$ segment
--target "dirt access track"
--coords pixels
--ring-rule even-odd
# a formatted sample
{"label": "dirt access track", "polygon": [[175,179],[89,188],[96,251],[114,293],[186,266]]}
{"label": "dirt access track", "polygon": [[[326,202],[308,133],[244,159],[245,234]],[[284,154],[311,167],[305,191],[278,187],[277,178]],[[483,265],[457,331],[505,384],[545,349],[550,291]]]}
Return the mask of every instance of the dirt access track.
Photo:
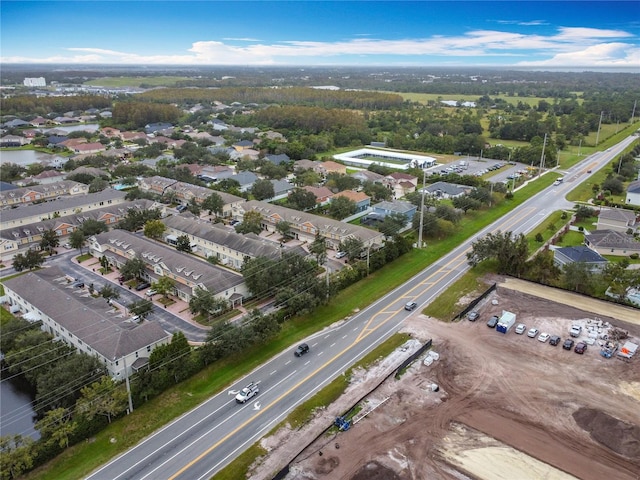
{"label": "dirt access track", "polygon": [[597,342],[582,355],[510,331],[505,336],[486,326],[486,319],[505,310],[517,313],[517,322],[566,339],[572,321],[589,325],[597,319],[628,331],[633,339],[640,339],[640,312],[571,294],[510,279],[502,282],[478,307],[480,320],[445,323],[416,312],[410,314],[404,329],[416,339],[410,349],[430,338],[440,357],[430,367],[417,360],[398,381],[392,377],[370,393],[360,407],[369,414],[345,432],[327,434],[308,444],[360,397],[369,391],[410,352],[396,352],[371,370],[354,374],[350,386],[341,399],[319,412],[309,424],[295,432],[286,427],[261,442],[270,454],[259,460],[249,476],[253,479],[269,479],[293,458],[287,480],[335,479],[370,480],[478,479],[482,480],[595,479],[637,480],[640,476],[640,358],[629,361],[601,358]]}

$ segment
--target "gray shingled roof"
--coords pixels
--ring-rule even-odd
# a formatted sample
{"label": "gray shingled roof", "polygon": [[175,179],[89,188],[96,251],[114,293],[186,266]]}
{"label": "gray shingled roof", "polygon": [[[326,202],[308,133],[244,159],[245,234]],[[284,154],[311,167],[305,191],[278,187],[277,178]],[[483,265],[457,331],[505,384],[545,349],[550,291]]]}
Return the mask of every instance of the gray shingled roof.
{"label": "gray shingled roof", "polygon": [[109,360],[117,359],[167,338],[168,334],[156,322],[146,322],[136,324],[116,315],[114,309],[109,306],[103,298],[95,298],[87,294],[84,290],[74,289],[66,280],[64,272],[57,267],[51,267],[16,277],[5,281],[5,287],[20,295],[26,302],[32,305]]}
{"label": "gray shingled roof", "polygon": [[4,223],[38,215],[47,216],[56,212],[82,207],[86,205],[124,199],[126,192],[110,189],[106,189],[101,192],[68,196],[34,205],[22,205],[17,208],[5,210],[2,211],[2,222]]}
{"label": "gray shingled roof", "polygon": [[74,186],[78,186],[86,190],[89,188],[85,185],[71,180],[61,180],[61,181],[54,183],[24,187],[15,189],[8,191],[4,191],[0,192],[0,201],[11,200],[22,197],[30,192],[37,192],[43,194],[51,194],[56,191],[65,192],[65,193],[72,189]]}
{"label": "gray shingled roof", "polygon": [[574,262],[595,263],[607,263],[607,260],[598,253],[589,248],[585,246],[572,246],[568,247],[564,247],[556,249],[555,252],[559,252]]}
{"label": "gray shingled roof", "polygon": [[211,264],[192,255],[180,252],[174,249],[157,243],[124,230],[112,230],[92,237],[92,243],[97,242],[105,251],[110,247],[128,252],[132,251],[150,266],[161,266],[165,271],[192,283],[204,285],[208,291],[215,295],[244,283],[244,279],[241,275]]}
{"label": "gray shingled roof", "polygon": [[[217,245],[223,246],[247,256],[252,257],[265,257],[273,259],[280,258],[281,250],[278,244],[263,239],[254,235],[242,235],[221,226],[207,222],[200,221],[184,216],[175,216],[166,217],[163,221],[167,227],[171,228],[178,231],[210,242]],[[306,252],[300,247],[295,253],[306,256]]]}
{"label": "gray shingled roof", "polygon": [[114,205],[110,205],[93,210],[89,210],[84,212],[48,219],[38,222],[5,228],[0,231],[0,238],[15,240],[32,236],[37,232],[42,232],[51,229],[55,231],[62,225],[69,224],[67,225],[79,226],[88,219],[101,220],[105,214],[111,214],[116,216],[119,220],[125,217],[129,209],[146,210],[162,206],[150,200],[139,199],[135,201],[125,202]]}
{"label": "gray shingled roof", "polygon": [[597,248],[606,248],[623,249],[635,251],[640,251],[640,242],[636,241],[632,236],[612,230],[596,230],[585,236],[585,241]]}
{"label": "gray shingled roof", "polygon": [[264,202],[253,200],[240,204],[244,211],[256,210],[264,217],[269,217],[273,215],[277,215],[294,226],[300,225],[306,222],[310,223],[320,231],[323,236],[329,236],[333,238],[344,239],[351,236],[361,239],[365,244],[374,241],[382,242],[383,236],[380,232],[366,228],[332,219]]}

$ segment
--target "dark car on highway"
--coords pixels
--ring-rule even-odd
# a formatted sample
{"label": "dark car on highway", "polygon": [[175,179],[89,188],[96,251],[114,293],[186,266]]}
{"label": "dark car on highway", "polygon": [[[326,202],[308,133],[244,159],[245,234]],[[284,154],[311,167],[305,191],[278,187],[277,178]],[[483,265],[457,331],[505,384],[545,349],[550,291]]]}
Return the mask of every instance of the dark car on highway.
{"label": "dark car on highway", "polygon": [[574,341],[571,339],[566,339],[563,344],[563,349],[567,350],[571,350],[574,344]]}
{"label": "dark car on highway", "polygon": [[309,346],[305,343],[303,343],[298,346],[294,352],[294,355],[298,357],[299,357],[309,352]]}

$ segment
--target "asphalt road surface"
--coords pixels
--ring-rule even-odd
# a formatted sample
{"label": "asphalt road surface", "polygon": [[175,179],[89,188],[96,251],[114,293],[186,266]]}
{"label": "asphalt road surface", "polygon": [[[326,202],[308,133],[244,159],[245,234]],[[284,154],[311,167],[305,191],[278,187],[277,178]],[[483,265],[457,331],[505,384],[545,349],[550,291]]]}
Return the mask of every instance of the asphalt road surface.
{"label": "asphalt road surface", "polygon": [[[293,356],[293,349],[282,353],[258,368],[248,376],[174,421],[94,472],[88,478],[93,480],[102,479],[209,479],[283,419],[290,410],[307,399],[369,351],[397,331],[405,318],[412,313],[404,310],[404,303],[415,300],[422,309],[467,270],[466,254],[474,240],[488,233],[500,230],[525,234],[543,221],[551,211],[572,206],[563,198],[566,193],[606,164],[637,137],[630,137],[608,151],[595,154],[586,158],[579,164],[563,172],[565,180],[562,184],[548,188],[476,235],[399,287],[335,328],[317,334],[305,341],[311,346],[310,352],[300,358]],[[237,404],[234,399],[235,393],[251,381],[260,383],[260,393],[245,404]]]}

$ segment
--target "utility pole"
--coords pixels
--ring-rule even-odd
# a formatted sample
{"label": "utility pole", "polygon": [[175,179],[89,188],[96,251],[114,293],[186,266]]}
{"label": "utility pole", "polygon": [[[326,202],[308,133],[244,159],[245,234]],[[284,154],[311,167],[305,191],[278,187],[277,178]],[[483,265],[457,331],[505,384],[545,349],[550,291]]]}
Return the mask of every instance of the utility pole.
{"label": "utility pole", "polygon": [[603,113],[605,112],[601,111],[598,128],[596,140],[595,145],[596,146],[598,145],[600,132],[603,115]]}
{"label": "utility pole", "polygon": [[578,156],[581,156],[581,151],[582,137],[579,142]]}
{"label": "utility pole", "polygon": [[540,176],[544,167],[545,153],[547,137],[547,134],[545,133],[542,150],[540,162],[539,172],[538,176]]}
{"label": "utility pole", "polygon": [[123,361],[125,380],[126,388],[128,396],[129,409],[129,413],[130,415],[133,411],[133,406],[130,386],[128,370],[127,369],[126,359],[126,355],[123,356]]}
{"label": "utility pole", "polygon": [[634,122],[636,108],[637,102],[637,100],[635,100],[634,103],[633,111],[632,112],[632,116],[630,124],[633,124]]}
{"label": "utility pole", "polygon": [[426,171],[427,170],[423,169],[423,182],[421,200],[420,218],[419,227],[419,231],[418,248],[422,248],[423,221],[424,215],[424,202],[426,183]]}

